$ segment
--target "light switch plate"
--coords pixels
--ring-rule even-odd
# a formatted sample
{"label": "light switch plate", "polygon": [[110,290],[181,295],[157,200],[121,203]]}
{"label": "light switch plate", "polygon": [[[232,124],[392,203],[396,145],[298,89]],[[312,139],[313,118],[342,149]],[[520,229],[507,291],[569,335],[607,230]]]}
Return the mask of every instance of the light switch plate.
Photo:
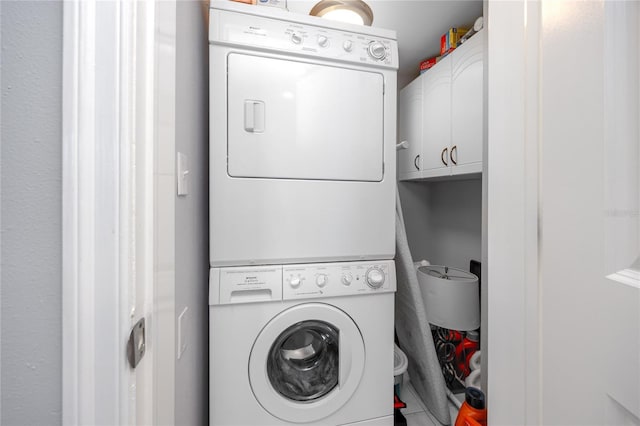
{"label": "light switch plate", "polygon": [[178,318],[178,344],[177,357],[179,360],[186,350],[188,345],[187,344],[187,332],[189,323],[188,318],[188,307],[185,307],[181,313]]}
{"label": "light switch plate", "polygon": [[188,157],[185,153],[177,152],[177,196],[186,196],[189,192],[189,170]]}

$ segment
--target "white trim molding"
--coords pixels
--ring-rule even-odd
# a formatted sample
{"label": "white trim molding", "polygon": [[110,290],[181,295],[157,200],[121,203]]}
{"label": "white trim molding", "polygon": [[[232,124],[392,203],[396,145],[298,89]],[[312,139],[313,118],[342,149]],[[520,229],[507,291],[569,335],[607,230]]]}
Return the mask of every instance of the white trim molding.
{"label": "white trim molding", "polygon": [[126,311],[130,283],[131,269],[128,253],[130,235],[129,228],[131,166],[126,115],[130,115],[126,66],[130,66],[122,48],[130,41],[131,31],[126,30],[130,20],[126,2],[118,1],[71,0],[64,3],[63,75],[63,423],[69,425],[108,424],[127,424],[129,417],[127,406],[131,373],[126,364],[126,342],[130,323]]}
{"label": "white trim molding", "polygon": [[486,7],[486,19],[488,29],[487,58],[487,131],[485,183],[487,202],[486,246],[485,274],[487,305],[482,307],[486,312],[487,343],[483,352],[483,360],[486,364],[487,395],[490,424],[512,424],[527,425],[540,423],[540,308],[538,223],[539,211],[538,167],[539,159],[539,76],[540,2],[535,0],[501,1],[488,0]]}
{"label": "white trim molding", "polygon": [[[172,159],[175,148],[175,39],[176,0],[157,2],[153,0],[129,1],[69,0],[64,3],[63,85],[63,423],[69,425],[118,424],[173,424],[174,414],[174,293],[173,238],[158,239],[157,234],[173,236],[173,220],[173,161],[163,177],[159,166]],[[143,316],[146,320],[146,353],[134,371],[128,364],[126,346],[131,328]],[[156,354],[169,353],[156,362]],[[164,190],[157,188],[165,181]]]}

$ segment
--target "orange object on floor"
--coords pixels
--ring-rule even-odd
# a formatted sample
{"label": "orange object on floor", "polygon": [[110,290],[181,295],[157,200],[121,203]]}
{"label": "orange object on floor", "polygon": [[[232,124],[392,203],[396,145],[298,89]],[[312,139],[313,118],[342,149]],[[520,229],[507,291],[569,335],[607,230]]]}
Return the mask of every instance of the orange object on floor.
{"label": "orange object on floor", "polygon": [[406,408],[406,403],[400,400],[396,393],[395,395],[394,393],[394,409],[399,409]]}
{"label": "orange object on floor", "polygon": [[472,387],[468,387],[465,392],[465,400],[460,409],[457,417],[454,426],[487,426],[487,411],[484,393],[479,389]]}

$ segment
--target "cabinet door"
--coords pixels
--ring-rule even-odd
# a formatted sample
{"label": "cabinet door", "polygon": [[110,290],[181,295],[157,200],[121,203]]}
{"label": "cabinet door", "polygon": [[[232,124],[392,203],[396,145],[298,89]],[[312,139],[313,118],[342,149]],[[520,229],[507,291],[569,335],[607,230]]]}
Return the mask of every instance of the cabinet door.
{"label": "cabinet door", "polygon": [[450,55],[452,62],[452,81],[451,85],[452,113],[452,136],[450,156],[450,161],[457,164],[452,165],[452,174],[482,172],[483,106],[483,73],[484,33],[482,31],[472,37]]}
{"label": "cabinet door", "polygon": [[451,144],[451,54],[442,60],[423,75],[423,164],[423,177],[432,177],[446,175],[450,173],[449,149]]}
{"label": "cabinet door", "polygon": [[421,174],[422,129],[423,125],[422,120],[423,103],[422,90],[422,78],[418,77],[400,91],[399,100],[399,142],[406,141],[408,148],[399,150],[397,154],[398,160],[398,174],[400,180],[420,178]]}

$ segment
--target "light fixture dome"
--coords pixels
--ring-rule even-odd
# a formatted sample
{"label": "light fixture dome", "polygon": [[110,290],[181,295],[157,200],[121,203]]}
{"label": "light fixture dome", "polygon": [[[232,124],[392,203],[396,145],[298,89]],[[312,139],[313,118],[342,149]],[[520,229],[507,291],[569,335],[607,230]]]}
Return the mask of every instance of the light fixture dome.
{"label": "light fixture dome", "polygon": [[373,13],[370,7],[362,0],[321,0],[310,11],[310,15],[343,22],[370,26],[373,21]]}

